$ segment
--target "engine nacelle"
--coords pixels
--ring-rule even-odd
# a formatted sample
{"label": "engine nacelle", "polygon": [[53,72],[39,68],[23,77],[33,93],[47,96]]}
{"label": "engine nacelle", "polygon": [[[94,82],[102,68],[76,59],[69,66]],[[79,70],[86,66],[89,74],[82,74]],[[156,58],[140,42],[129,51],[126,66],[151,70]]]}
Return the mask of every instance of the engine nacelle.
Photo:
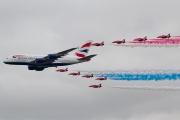
{"label": "engine nacelle", "polygon": [[43,71],[45,69],[42,67],[38,67],[34,70],[39,71]]}
{"label": "engine nacelle", "polygon": [[33,66],[28,66],[28,70],[35,70],[37,68]]}
{"label": "engine nacelle", "polygon": [[48,54],[49,59],[57,59],[58,58],[56,54]]}
{"label": "engine nacelle", "polygon": [[35,61],[37,63],[43,63],[45,61],[44,58],[36,58]]}

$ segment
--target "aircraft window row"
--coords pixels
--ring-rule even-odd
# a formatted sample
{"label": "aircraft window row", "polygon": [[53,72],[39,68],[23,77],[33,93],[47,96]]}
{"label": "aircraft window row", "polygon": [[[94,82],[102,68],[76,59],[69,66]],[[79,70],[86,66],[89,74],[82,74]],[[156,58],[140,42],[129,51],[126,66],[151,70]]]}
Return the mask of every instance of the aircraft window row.
{"label": "aircraft window row", "polygon": [[34,58],[30,57],[28,58],[17,58],[20,59],[36,59]]}

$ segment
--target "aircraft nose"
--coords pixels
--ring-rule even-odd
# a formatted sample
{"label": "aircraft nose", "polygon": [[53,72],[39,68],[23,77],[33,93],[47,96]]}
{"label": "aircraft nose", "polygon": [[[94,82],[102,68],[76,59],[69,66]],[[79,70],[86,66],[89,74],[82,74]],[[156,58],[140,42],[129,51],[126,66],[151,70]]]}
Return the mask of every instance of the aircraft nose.
{"label": "aircraft nose", "polygon": [[2,62],[6,64],[7,63],[5,60]]}
{"label": "aircraft nose", "polygon": [[3,63],[7,64],[7,60],[6,58],[3,62]]}

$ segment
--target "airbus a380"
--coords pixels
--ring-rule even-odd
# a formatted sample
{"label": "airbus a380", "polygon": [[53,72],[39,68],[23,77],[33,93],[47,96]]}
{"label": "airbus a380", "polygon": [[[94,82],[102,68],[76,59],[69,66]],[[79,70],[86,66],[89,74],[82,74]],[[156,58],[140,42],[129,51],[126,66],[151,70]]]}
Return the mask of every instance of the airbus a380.
{"label": "airbus a380", "polygon": [[13,55],[9,57],[8,57],[3,61],[5,64],[16,65],[24,65],[28,66],[28,69],[31,70],[42,71],[46,68],[51,67],[63,66],[75,64],[89,61],[92,57],[96,56],[96,54],[92,55],[86,56],[91,46],[92,42],[92,40],[90,40],[86,42],[86,43],[79,47],[77,51],[74,56],[66,55],[70,52],[78,48],[73,48],[60,52],[52,54],[44,55],[27,55],[23,54]]}

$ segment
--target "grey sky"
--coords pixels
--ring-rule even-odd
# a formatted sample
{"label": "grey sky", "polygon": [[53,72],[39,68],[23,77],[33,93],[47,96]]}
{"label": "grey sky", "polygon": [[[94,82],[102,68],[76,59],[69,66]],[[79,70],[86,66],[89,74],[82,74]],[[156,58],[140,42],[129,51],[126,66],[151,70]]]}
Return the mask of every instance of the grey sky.
{"label": "grey sky", "polygon": [[[116,0],[33,0],[29,1],[19,0],[0,0],[0,29],[1,51],[1,61],[9,55],[21,53],[24,54],[45,54],[61,51],[69,48],[78,46],[87,40],[92,39],[94,42],[105,41],[105,47],[92,47],[89,54],[99,54],[91,62],[68,66],[69,70],[79,69],[86,70],[103,70],[132,69],[179,69],[180,61],[179,48],[124,48],[107,45],[112,41],[125,38],[128,42],[137,37],[144,37],[153,38],[159,35],[164,34],[180,35],[179,0]],[[12,66],[6,65],[1,62],[0,76],[0,120],[73,120],[145,120],[167,120],[171,119],[176,120],[180,120],[180,97],[179,92],[147,91],[132,91],[107,88],[97,89],[92,89],[88,88],[89,85],[99,83],[93,79],[84,79],[80,77],[76,77],[68,76],[67,73],[56,73],[54,68],[50,68],[46,69],[42,72],[28,71],[26,66]],[[107,81],[102,83],[104,86],[131,85],[151,85],[158,86],[169,85],[180,86],[180,81],[167,81],[157,82],[153,81],[147,82],[139,81],[135,82],[117,81]]]}

